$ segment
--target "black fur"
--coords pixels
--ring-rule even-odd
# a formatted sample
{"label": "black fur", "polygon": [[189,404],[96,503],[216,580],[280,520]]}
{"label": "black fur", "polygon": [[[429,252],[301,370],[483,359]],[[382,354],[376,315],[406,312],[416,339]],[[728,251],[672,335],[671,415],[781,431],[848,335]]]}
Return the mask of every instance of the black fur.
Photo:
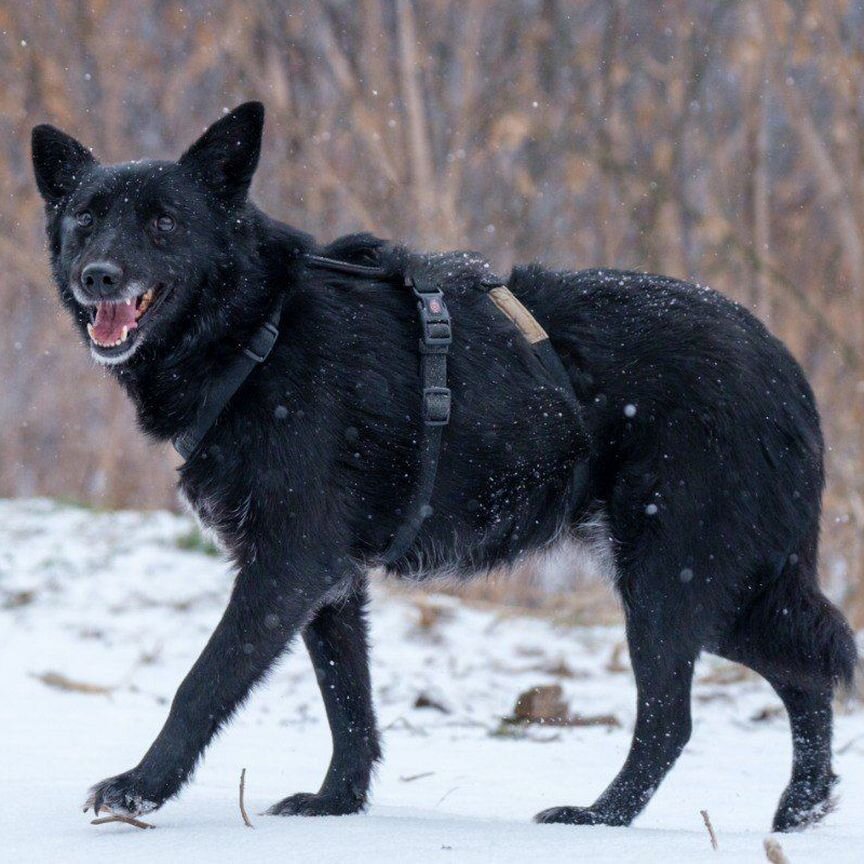
{"label": "black fur", "polygon": [[[46,200],[51,258],[61,296],[84,336],[95,303],[157,289],[157,302],[128,347],[94,352],[130,394],[145,433],[162,441],[185,429],[219,372],[282,295],[285,305],[277,348],[236,394],[197,454],[181,471],[180,488],[201,519],[216,532],[238,567],[235,588],[222,622],[176,694],[167,722],[138,767],[94,786],[87,805],[130,813],[154,809],[179,792],[212,737],[298,633],[303,635],[318,675],[333,735],[333,759],[319,793],[289,796],[270,812],[307,815],[356,812],[366,804],[372,768],[380,754],[367,667],[366,578],[398,526],[418,472],[416,442],[420,425],[416,312],[399,279],[406,269],[428,273],[442,285],[455,323],[449,378],[455,398],[431,509],[412,551],[391,570],[419,578],[439,569],[465,576],[515,562],[602,517],[610,537],[639,697],[633,747],[621,772],[593,806],[549,809],[537,817],[542,822],[626,825],[641,811],[689,738],[692,666],[703,649],[747,664],[771,681],[789,710],[794,736],[794,773],[775,817],[776,829],[796,828],[825,813],[834,781],[830,760],[832,691],[852,677],[857,652],[848,625],[818,589],[816,567],[824,450],[814,398],[797,363],[751,314],[708,289],[661,277],[609,270],[554,274],[538,266],[513,271],[508,285],[548,331],[580,397],[581,415],[538,379],[535,358],[520,334],[479,289],[488,265],[473,254],[420,255],[363,234],[320,249],[310,237],[262,214],[245,198],[260,148],[263,107],[251,102],[218,121],[177,163],[144,162],[102,167],[74,140],[49,126],[34,129],[33,154],[37,182]],[[346,260],[380,265],[394,275],[392,285],[312,270],[303,257],[312,250]],[[120,282],[96,297],[80,279],[83,267],[96,261],[120,267]],[[161,214],[172,216],[173,231],[158,229]]]}

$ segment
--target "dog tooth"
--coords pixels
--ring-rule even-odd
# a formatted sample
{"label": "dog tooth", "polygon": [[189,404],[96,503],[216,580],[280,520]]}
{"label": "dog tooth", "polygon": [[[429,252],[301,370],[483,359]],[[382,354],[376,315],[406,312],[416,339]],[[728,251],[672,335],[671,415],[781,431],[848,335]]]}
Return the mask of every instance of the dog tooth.
{"label": "dog tooth", "polygon": [[94,329],[92,323],[88,323],[86,328],[88,335],[91,339],[91,341],[96,341],[94,334]]}
{"label": "dog tooth", "polygon": [[128,334],[128,328],[125,324],[122,328],[121,335],[120,339],[118,343],[119,344],[126,341]]}
{"label": "dog tooth", "polygon": [[127,306],[131,306],[132,302],[132,300],[127,298],[125,301],[125,303]]}

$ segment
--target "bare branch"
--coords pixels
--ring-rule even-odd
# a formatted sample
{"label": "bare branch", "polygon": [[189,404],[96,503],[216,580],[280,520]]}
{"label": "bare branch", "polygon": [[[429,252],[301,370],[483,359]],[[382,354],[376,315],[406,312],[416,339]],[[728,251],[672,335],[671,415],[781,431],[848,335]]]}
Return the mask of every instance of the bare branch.
{"label": "bare branch", "polygon": [[707,810],[699,810],[709,835],[712,847],[714,850],[718,850],[718,843],[716,835]]}
{"label": "bare branch", "polygon": [[244,797],[245,793],[245,781],[246,769],[242,768],[239,786],[239,807],[242,818],[245,825],[250,828],[254,828],[254,826],[251,822],[245,807]]}
{"label": "bare branch", "polygon": [[144,830],[151,829],[155,829],[156,825],[142,821],[132,817],[119,814],[112,814],[112,815],[101,817],[91,820],[91,825],[100,825],[114,823],[123,823]]}

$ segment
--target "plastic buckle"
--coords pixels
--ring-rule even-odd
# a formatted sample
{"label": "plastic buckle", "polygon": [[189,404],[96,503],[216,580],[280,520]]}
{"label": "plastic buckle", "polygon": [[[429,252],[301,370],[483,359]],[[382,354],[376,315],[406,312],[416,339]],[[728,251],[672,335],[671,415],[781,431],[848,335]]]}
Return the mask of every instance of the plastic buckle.
{"label": "plastic buckle", "polygon": [[417,284],[411,277],[406,277],[406,284],[410,286],[415,296],[418,300],[418,309],[422,330],[422,337],[421,344],[425,353],[446,353],[446,349],[452,342],[452,332],[450,316],[445,304],[443,292],[437,285]]}
{"label": "plastic buckle", "polygon": [[406,287],[410,287],[415,295],[422,300],[423,296],[434,295],[444,296],[442,290],[434,283],[428,283],[424,281],[418,282],[409,275],[405,275],[405,283]]}
{"label": "plastic buckle", "polygon": [[443,387],[426,387],[423,391],[423,420],[426,425],[435,426],[443,426],[449,422],[451,406],[451,392],[449,388]]}
{"label": "plastic buckle", "polygon": [[439,305],[433,300],[430,305],[419,304],[419,313],[423,330],[421,342],[426,353],[445,353],[452,342],[452,330],[450,320],[445,310],[442,316],[441,311],[443,304]]}
{"label": "plastic buckle", "polygon": [[243,347],[244,354],[255,362],[260,363],[264,362],[271,352],[279,336],[279,330],[273,323],[268,321],[259,328],[252,336],[249,344]]}

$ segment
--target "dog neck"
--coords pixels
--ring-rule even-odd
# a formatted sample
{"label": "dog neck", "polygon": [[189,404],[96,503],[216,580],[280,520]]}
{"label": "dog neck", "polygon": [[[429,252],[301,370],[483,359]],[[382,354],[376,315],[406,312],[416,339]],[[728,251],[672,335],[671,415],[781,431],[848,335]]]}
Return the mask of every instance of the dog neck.
{"label": "dog neck", "polygon": [[193,424],[199,404],[208,397],[223,371],[267,318],[278,301],[291,295],[296,282],[298,261],[315,246],[310,236],[254,210],[250,222],[250,246],[242,257],[200,287],[198,295],[214,305],[213,310],[192,310],[187,330],[169,345],[165,341],[149,350],[146,345],[130,364],[113,370],[135,405],[139,423],[145,434],[159,441],[172,439]]}

